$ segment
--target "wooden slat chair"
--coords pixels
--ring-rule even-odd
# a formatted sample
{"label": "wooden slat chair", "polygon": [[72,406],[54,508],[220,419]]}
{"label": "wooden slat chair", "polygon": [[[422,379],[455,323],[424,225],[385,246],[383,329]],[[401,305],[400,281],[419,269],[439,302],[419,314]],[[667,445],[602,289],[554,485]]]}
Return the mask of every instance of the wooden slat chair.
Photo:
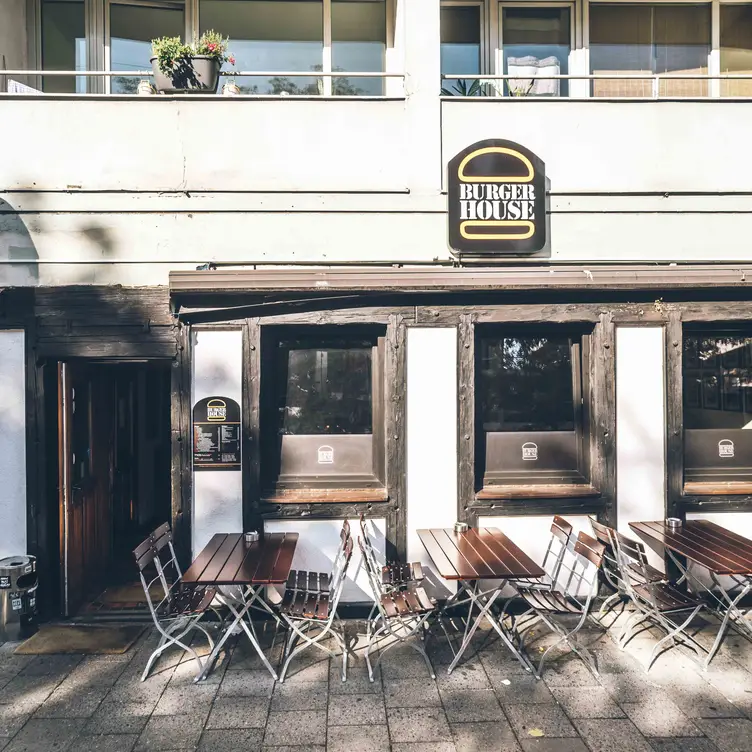
{"label": "wooden slat chair", "polygon": [[[294,587],[290,587],[290,581],[278,608],[281,617],[289,629],[282,658],[283,663],[279,678],[283,682],[292,659],[308,647],[316,647],[332,657],[337,657],[334,652],[321,643],[329,634],[333,635],[342,652],[342,681],[346,681],[347,663],[347,649],[343,624],[336,612],[344,586],[353,548],[353,542],[348,525],[341,555],[338,553],[331,576],[305,577],[297,576]],[[313,588],[309,590],[309,584],[314,584]]]}
{"label": "wooden slat chair", "polygon": [[407,587],[412,584],[421,582],[425,577],[420,562],[405,563],[395,562],[387,562],[384,566],[378,567],[376,551],[369,534],[365,517],[361,513],[360,520],[361,538],[365,551],[373,565],[381,570],[381,581],[384,591],[398,590]]}
{"label": "wooden slat chair", "polygon": [[[197,677],[203,669],[203,662],[196,652],[184,639],[194,629],[200,630],[208,639],[210,650],[214,648],[214,643],[209,633],[199,622],[210,608],[216,593],[216,588],[210,587],[185,588],[182,584],[182,574],[174,549],[169,525],[165,523],[158,528],[133,551],[139,571],[139,575],[153,621],[160,636],[158,645],[149,658],[141,678],[144,682],[152,667],[161,654],[171,646],[176,645],[193,656],[199,667]],[[147,581],[147,572],[153,565],[156,575]],[[160,597],[153,594],[152,587],[158,583]]]}
{"label": "wooden slat chair", "polygon": [[[593,658],[584,646],[578,643],[575,637],[587,620],[592,601],[597,592],[599,572],[605,547],[586,533],[580,531],[572,548],[572,555],[563,558],[560,569],[560,579],[562,583],[549,590],[518,586],[518,592],[528,605],[529,609],[513,621],[521,649],[524,649],[525,634],[534,622],[541,621],[561,638],[541,655],[536,676],[540,678],[546,659],[550,652],[564,643],[581,658],[587,667],[597,676],[598,672]],[[559,617],[580,616],[573,628]],[[535,617],[531,620],[525,617],[529,615]],[[523,626],[517,626],[522,619]]]}
{"label": "wooden slat chair", "polygon": [[[360,537],[358,541],[375,600],[376,618],[369,618],[367,638],[368,642],[365,655],[370,681],[374,681],[373,667],[370,660],[370,652],[378,642],[387,637],[392,637],[393,641],[383,647],[376,663],[377,668],[384,655],[390,648],[399,643],[407,643],[423,656],[432,679],[435,679],[435,673],[424,646],[424,638],[427,634],[427,626],[429,618],[437,612],[437,606],[435,600],[427,595],[423,587],[415,583],[401,589],[385,588],[381,575],[381,569],[369,555],[365,544]],[[420,640],[410,640],[415,636],[420,636]]]}
{"label": "wooden slat chair", "polygon": [[[603,615],[614,601],[630,599],[627,590],[627,586],[622,578],[622,572],[617,558],[615,536],[617,531],[613,528],[602,524],[592,517],[589,517],[594,536],[599,542],[605,546],[602,569],[605,581],[615,592],[604,600],[599,611],[599,616]],[[646,563],[644,572],[635,565],[631,565],[627,571],[628,578],[635,584],[642,584],[646,583],[645,574],[649,577],[649,582],[660,582],[665,580],[664,574]]]}
{"label": "wooden slat chair", "polygon": [[[666,636],[659,640],[652,652],[646,668],[648,672],[666,643],[676,646],[677,642],[690,648],[698,658],[697,662],[705,670],[713,652],[704,661],[700,658],[706,652],[686,631],[692,621],[707,605],[702,601],[686,594],[664,579],[657,581],[651,579],[644,545],[615,531],[617,557],[626,591],[637,611],[624,626],[618,640],[619,646],[622,650],[637,633],[636,627],[646,621],[666,632]],[[673,620],[678,616],[680,624]],[[632,576],[635,571],[639,577]]]}

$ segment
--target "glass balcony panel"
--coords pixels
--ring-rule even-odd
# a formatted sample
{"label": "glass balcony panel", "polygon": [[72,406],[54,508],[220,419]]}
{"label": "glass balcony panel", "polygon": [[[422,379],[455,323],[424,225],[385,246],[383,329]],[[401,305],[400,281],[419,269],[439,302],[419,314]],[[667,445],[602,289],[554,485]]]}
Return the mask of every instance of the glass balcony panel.
{"label": "glass balcony panel", "polygon": [[[41,7],[41,25],[42,67],[46,70],[86,70],[86,44],[84,0],[43,0]],[[85,93],[87,89],[86,77],[78,77],[48,76],[43,78],[42,87],[46,93]]]}
{"label": "glass balcony panel", "polygon": [[[230,49],[236,60],[235,70],[275,72],[321,71],[323,58],[323,5],[321,0],[200,0],[199,13],[201,31],[215,30],[230,38]],[[237,77],[236,82],[243,94],[273,94],[316,95],[323,93],[323,83],[321,78],[288,76],[257,77]],[[226,63],[223,70],[233,70]]]}
{"label": "glass balcony panel", "polygon": [[[720,65],[721,73],[752,74],[752,5],[734,5],[720,5]],[[737,96],[752,97],[752,79],[748,80],[725,80],[721,81],[720,89],[721,95],[730,97]]]}
{"label": "glass balcony panel", "polygon": [[[385,68],[386,36],[386,4],[384,0],[332,0],[332,71],[383,72]],[[379,78],[347,77],[337,77],[333,79],[332,90],[334,95],[377,96],[384,94],[384,80]]]}
{"label": "glass balcony panel", "polygon": [[[169,2],[161,6],[110,3],[110,71],[147,70],[151,68],[151,41],[156,38],[166,36],[170,37],[179,36],[183,38],[185,33],[184,2]],[[121,76],[111,78],[111,92],[121,94],[136,94],[140,78]]]}

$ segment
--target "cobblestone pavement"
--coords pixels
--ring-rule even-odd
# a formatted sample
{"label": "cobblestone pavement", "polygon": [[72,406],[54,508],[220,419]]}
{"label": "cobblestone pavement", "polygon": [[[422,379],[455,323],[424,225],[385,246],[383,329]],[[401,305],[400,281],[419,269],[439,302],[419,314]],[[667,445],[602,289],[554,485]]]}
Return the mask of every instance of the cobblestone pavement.
{"label": "cobblestone pavement", "polygon": [[[752,643],[731,635],[705,675],[676,649],[663,655],[647,675],[642,668],[656,638],[645,632],[620,653],[609,636],[592,629],[586,638],[599,662],[600,678],[593,677],[579,660],[565,653],[547,667],[541,682],[526,674],[490,631],[477,632],[473,654],[450,675],[445,671],[451,655],[443,638],[433,639],[431,651],[438,680],[430,680],[421,657],[406,645],[387,652],[375,683],[369,682],[357,636],[358,622],[348,623],[355,652],[346,684],[339,679],[340,663],[309,651],[294,662],[285,683],[274,683],[246,642],[239,640],[222,659],[205,684],[193,684],[194,664],[176,652],[165,656],[145,683],[139,677],[157,638],[151,630],[124,656],[16,656],[14,643],[0,646],[0,750],[7,752],[130,752],[134,750],[199,750],[209,752],[244,750],[359,752],[471,752],[478,750],[541,752],[752,752]],[[543,635],[529,649],[538,656],[551,639]],[[707,627],[699,636],[706,642],[712,633]]]}

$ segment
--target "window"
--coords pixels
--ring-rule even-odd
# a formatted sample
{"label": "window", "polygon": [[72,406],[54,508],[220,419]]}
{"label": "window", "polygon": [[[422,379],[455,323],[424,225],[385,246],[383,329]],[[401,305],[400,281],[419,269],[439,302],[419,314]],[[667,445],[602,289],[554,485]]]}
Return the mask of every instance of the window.
{"label": "window", "polygon": [[749,332],[713,330],[708,331],[684,332],[682,369],[685,483],[725,484],[731,482],[752,482],[752,337]]}
{"label": "window", "polygon": [[[185,36],[184,2],[143,3],[131,2],[109,2],[109,70],[117,71],[138,70],[146,70],[151,68],[151,40],[164,36]],[[140,80],[134,77],[114,77],[111,81],[111,93],[135,94]]]}
{"label": "window", "polygon": [[[385,67],[386,23],[385,0],[200,0],[199,13],[201,32],[212,29],[230,37],[237,70],[280,72],[331,72],[342,71],[383,72]],[[383,79],[337,77],[291,76],[245,77],[236,80],[243,93],[310,95],[327,94],[354,95],[383,93]]]}
{"label": "window", "polygon": [[262,376],[262,398],[266,417],[263,422],[267,467],[273,468],[265,483],[278,488],[383,488],[384,471],[383,394],[383,333],[372,330],[348,328],[347,333],[297,329],[291,334],[272,335],[266,351],[266,363],[273,363],[274,372]]}
{"label": "window", "polygon": [[[748,74],[752,73],[752,5],[720,5],[720,73]],[[721,82],[720,92],[722,96],[743,96],[747,97],[752,95],[752,80],[726,80]]]}
{"label": "window", "polygon": [[[41,7],[41,28],[42,66],[44,70],[78,71],[87,69],[86,50],[85,9],[84,0],[43,0]],[[83,93],[87,90],[85,77],[71,78],[59,76],[50,76],[43,79],[43,91],[55,93]]]}
{"label": "window", "polygon": [[[481,27],[481,6],[477,4],[473,5],[461,5],[442,5],[440,12],[440,65],[442,74],[463,76],[482,73]],[[468,94],[473,82],[462,79],[442,81],[444,89],[450,94]]]}
{"label": "window", "polygon": [[[692,75],[707,74],[711,35],[710,31],[711,17],[709,4],[687,5],[667,4],[645,5],[609,4],[590,4],[590,51],[591,69],[594,74],[626,73],[647,75],[665,73]],[[593,95],[602,97],[651,96],[652,81],[648,78],[641,80],[606,79],[593,82]],[[659,96],[706,96],[708,92],[707,80],[662,80],[660,86]]]}
{"label": "window", "polygon": [[537,78],[548,75],[566,75],[569,71],[569,60],[572,32],[570,7],[542,7],[502,6],[501,11],[501,36],[504,73],[516,77],[505,81],[505,94],[516,96],[568,96],[568,82],[564,80]]}
{"label": "window", "polygon": [[478,443],[476,456],[480,484],[485,490],[494,486],[514,484],[587,484],[589,461],[587,446],[587,378],[586,355],[590,338],[579,333],[550,328],[538,331],[483,330],[480,334],[477,346],[476,422]]}

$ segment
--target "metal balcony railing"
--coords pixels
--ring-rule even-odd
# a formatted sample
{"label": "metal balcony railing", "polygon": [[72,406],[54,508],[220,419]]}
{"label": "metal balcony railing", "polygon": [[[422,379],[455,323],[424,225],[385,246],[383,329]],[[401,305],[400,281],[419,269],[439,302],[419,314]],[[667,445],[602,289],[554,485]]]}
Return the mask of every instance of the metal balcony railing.
{"label": "metal balcony railing", "polygon": [[[79,96],[107,94],[113,96],[130,96],[137,91],[111,93],[108,80],[123,78],[143,80],[151,82],[153,75],[152,69],[119,71],[59,70],[8,70],[0,69],[0,94],[8,88],[8,93],[23,94],[49,94],[55,96]],[[405,73],[382,72],[338,71],[327,72],[319,71],[241,71],[220,71],[220,77],[232,79],[275,79],[279,80],[314,79],[319,83],[318,92],[290,92],[280,91],[278,95],[297,96],[317,96],[335,88],[337,80],[346,82],[358,79],[381,79],[384,85],[390,80],[404,81]],[[81,83],[76,87],[82,89],[75,92],[46,92],[39,88],[42,80],[49,77],[73,79]],[[345,93],[335,91],[331,92],[337,96],[354,96],[371,97],[380,95],[366,92],[361,94],[346,89]],[[35,82],[37,86],[23,83],[12,91],[10,89],[11,81],[17,78]],[[273,96],[274,94],[259,92],[242,92],[238,96]],[[104,91],[90,89],[85,82],[94,79]],[[327,87],[322,83],[329,78],[333,83]],[[8,83],[4,86],[3,79]]]}
{"label": "metal balcony railing", "polygon": [[442,94],[446,96],[470,98],[486,98],[490,97],[547,99],[558,98],[658,99],[665,98],[752,98],[752,73],[730,74],[665,74],[597,73],[593,74],[554,74],[527,76],[508,74],[488,74],[442,75]]}

